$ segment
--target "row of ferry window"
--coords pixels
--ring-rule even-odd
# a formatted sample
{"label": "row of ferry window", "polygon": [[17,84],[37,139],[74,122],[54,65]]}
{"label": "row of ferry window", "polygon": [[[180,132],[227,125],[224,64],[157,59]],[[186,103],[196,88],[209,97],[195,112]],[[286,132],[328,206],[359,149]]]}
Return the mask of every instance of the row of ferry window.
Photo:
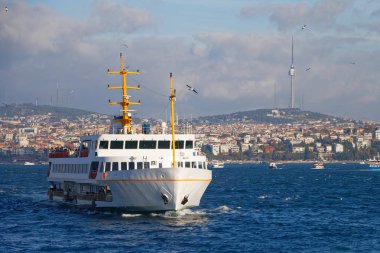
{"label": "row of ferry window", "polygon": [[[153,167],[157,167],[157,165],[156,161],[152,161],[150,162],[109,162],[101,163],[99,168],[99,172],[105,172],[112,171],[125,170],[146,169],[150,169],[153,165]],[[194,162],[178,162],[177,166],[180,167],[189,168],[193,168],[206,169],[206,163],[204,162],[196,162],[192,161]],[[162,163],[158,163],[158,168],[162,168]]]}
{"label": "row of ferry window", "polygon": [[[160,141],[152,140],[142,140],[138,141],[134,140],[126,141],[118,141],[120,140],[110,141],[104,140],[99,142],[99,149],[171,149],[171,141],[167,140],[158,140]],[[181,140],[177,140],[179,141],[175,141],[175,148],[178,149],[193,149],[194,144],[192,140],[187,140],[185,141]]]}
{"label": "row of ferry window", "polygon": [[69,173],[82,174],[86,174],[89,172],[88,169],[88,164],[53,164],[52,168],[52,172],[59,173]]}

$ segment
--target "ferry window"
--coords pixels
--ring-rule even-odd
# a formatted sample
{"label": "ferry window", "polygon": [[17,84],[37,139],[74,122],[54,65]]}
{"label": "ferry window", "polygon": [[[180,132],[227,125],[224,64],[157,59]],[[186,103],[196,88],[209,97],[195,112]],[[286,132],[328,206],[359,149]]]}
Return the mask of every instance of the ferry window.
{"label": "ferry window", "polygon": [[98,168],[99,164],[99,162],[97,161],[95,161],[91,163],[91,172],[96,172]]}
{"label": "ferry window", "polygon": [[137,162],[137,169],[143,169],[143,163],[141,162]]}
{"label": "ferry window", "polygon": [[192,140],[188,140],[187,139],[185,148],[188,149],[192,149],[193,147],[193,141]]}
{"label": "ferry window", "polygon": [[203,163],[203,168],[206,169],[207,169],[206,163],[204,161]]}
{"label": "ferry window", "polygon": [[170,149],[170,141],[158,141],[158,149]]}
{"label": "ferry window", "polygon": [[142,149],[156,149],[156,141],[148,141],[144,140],[146,141],[140,141],[139,148]]}
{"label": "ferry window", "polygon": [[121,162],[121,170],[127,170],[127,162]]}
{"label": "ferry window", "polygon": [[144,169],[149,169],[150,167],[150,163],[148,162],[144,162],[143,165]]}
{"label": "ferry window", "polygon": [[109,143],[108,141],[100,141],[99,144],[99,149],[108,149]]}
{"label": "ferry window", "polygon": [[128,164],[129,170],[134,170],[135,168],[135,162],[129,162]]}
{"label": "ferry window", "polygon": [[183,149],[184,147],[184,141],[175,141],[175,148],[178,149]]}
{"label": "ferry window", "polygon": [[196,162],[192,162],[192,168],[196,168]]}
{"label": "ferry window", "polygon": [[138,141],[126,141],[125,144],[125,149],[137,149],[138,145]]}
{"label": "ferry window", "polygon": [[99,172],[103,172],[103,168],[104,166],[102,161],[99,168]]}
{"label": "ferry window", "polygon": [[163,167],[161,162],[160,164],[159,162],[159,168],[162,168]]}
{"label": "ferry window", "polygon": [[198,162],[198,168],[200,168],[201,170],[202,166],[202,162]]}
{"label": "ferry window", "polygon": [[113,162],[112,165],[112,170],[115,171],[119,170],[118,166],[118,162]]}
{"label": "ferry window", "polygon": [[185,168],[190,168],[190,162],[185,162]]}
{"label": "ferry window", "polygon": [[123,149],[123,141],[111,141],[111,147],[109,148],[114,149]]}
{"label": "ferry window", "polygon": [[110,162],[106,162],[105,171],[110,171],[111,169],[111,163]]}

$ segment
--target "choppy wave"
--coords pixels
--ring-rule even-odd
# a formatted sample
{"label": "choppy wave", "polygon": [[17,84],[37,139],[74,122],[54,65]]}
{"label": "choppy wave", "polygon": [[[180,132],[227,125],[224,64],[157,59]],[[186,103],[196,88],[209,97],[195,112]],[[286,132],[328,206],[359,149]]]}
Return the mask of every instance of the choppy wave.
{"label": "choppy wave", "polygon": [[125,218],[131,218],[140,217],[143,215],[141,214],[124,214],[123,212],[122,217]]}

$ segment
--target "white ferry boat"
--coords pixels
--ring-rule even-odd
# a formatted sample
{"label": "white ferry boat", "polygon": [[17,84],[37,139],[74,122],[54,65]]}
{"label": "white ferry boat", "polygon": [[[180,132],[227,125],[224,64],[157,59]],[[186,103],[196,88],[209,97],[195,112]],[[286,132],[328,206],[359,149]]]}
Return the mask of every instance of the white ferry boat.
{"label": "white ferry boat", "polygon": [[380,161],[379,156],[375,157],[373,159],[369,159],[368,162],[370,170],[371,169],[380,169]]}
{"label": "white ferry boat", "polygon": [[115,102],[109,101],[109,104],[118,104],[122,106],[122,117],[115,118],[113,125],[113,133],[84,136],[80,137],[80,145],[78,151],[73,154],[67,149],[61,149],[50,152],[48,180],[50,184],[48,195],[49,199],[80,206],[85,206],[99,208],[120,208],[127,211],[136,212],[147,212],[177,210],[199,206],[201,198],[212,179],[212,172],[207,169],[207,161],[205,156],[200,154],[195,148],[195,136],[191,134],[175,134],[174,113],[174,104],[176,93],[173,87],[172,74],[170,74],[171,134],[162,133],[158,134],[151,134],[149,129],[145,129],[142,134],[137,134],[132,131],[129,105],[137,105],[141,102],[130,102],[130,97],[127,93],[128,89],[139,90],[141,87],[127,86],[127,75],[140,73],[131,71],[125,69],[121,53],[120,56],[120,71],[107,71],[108,74],[118,74],[122,76],[122,86],[108,86],[108,89],[121,89],[123,93],[122,102]]}

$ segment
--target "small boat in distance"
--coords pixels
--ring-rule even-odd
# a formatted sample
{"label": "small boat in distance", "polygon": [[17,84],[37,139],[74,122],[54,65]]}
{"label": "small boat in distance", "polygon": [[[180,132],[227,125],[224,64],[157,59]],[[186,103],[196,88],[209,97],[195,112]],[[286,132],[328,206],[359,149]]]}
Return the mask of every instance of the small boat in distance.
{"label": "small boat in distance", "polygon": [[374,159],[370,159],[368,160],[369,168],[372,169],[380,169],[380,160],[379,155],[373,158]]}
{"label": "small boat in distance", "polygon": [[215,161],[211,161],[208,165],[209,165],[209,168],[224,168],[224,163],[222,161],[218,161],[214,160]]}
{"label": "small boat in distance", "polygon": [[26,161],[25,163],[24,161],[24,165],[30,166],[31,165],[35,165],[35,163]]}
{"label": "small boat in distance", "polygon": [[270,169],[278,169],[278,167],[276,163],[274,162],[270,162],[268,166],[269,166]]}
{"label": "small boat in distance", "polygon": [[324,168],[324,163],[320,161],[315,163],[314,162],[312,169],[324,169],[325,167]]}

